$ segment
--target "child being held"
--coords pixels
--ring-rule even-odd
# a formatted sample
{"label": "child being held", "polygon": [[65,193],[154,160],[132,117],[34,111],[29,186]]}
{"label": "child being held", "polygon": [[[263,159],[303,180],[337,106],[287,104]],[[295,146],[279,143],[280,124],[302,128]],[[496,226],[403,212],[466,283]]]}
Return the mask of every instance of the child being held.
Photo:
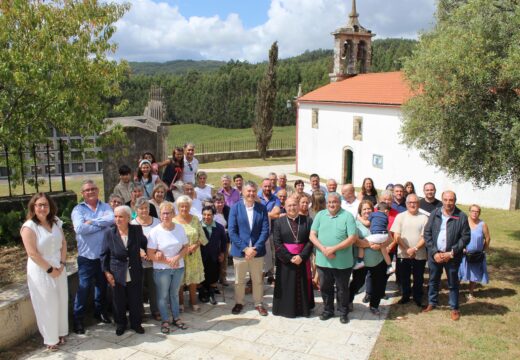
{"label": "child being held", "polygon": [[[367,236],[366,239],[370,244],[382,244],[388,240],[388,214],[390,210],[390,206],[383,202],[377,205],[378,212],[373,212],[369,215],[370,227],[370,231],[371,235]],[[391,265],[392,263],[386,247],[382,246],[380,250],[387,265],[387,274],[392,274],[394,270]],[[355,265],[353,269],[356,270],[364,267],[365,265],[363,260],[364,256],[364,248],[358,248],[358,257]]]}

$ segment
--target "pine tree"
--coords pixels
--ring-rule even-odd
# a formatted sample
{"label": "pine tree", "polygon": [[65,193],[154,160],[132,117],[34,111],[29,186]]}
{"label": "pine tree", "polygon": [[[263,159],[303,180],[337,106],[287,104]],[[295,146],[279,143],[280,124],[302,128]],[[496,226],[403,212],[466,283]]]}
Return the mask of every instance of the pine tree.
{"label": "pine tree", "polygon": [[278,49],[277,42],[274,42],[269,52],[269,63],[264,78],[260,81],[257,89],[257,93],[255,111],[255,119],[252,128],[257,140],[257,148],[261,157],[265,160],[267,153],[267,149],[272,136],[274,120],[274,109],[277,90],[276,77],[276,67],[278,59]]}

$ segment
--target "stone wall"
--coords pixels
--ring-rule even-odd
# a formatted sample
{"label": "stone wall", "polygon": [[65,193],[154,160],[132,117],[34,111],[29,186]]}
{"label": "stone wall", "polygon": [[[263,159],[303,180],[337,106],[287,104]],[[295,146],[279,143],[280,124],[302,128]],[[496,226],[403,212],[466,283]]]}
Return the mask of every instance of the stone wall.
{"label": "stone wall", "polygon": [[119,177],[118,170],[121,165],[125,164],[134,170],[138,167],[138,160],[144,152],[151,152],[159,160],[165,159],[167,156],[166,152],[165,139],[167,132],[166,128],[161,126],[155,132],[150,130],[138,127],[125,127],[124,130],[129,141],[126,150],[126,155],[122,155],[121,145],[117,144],[110,146],[103,147],[102,151],[104,156],[103,163],[103,173],[105,201],[107,201],[115,186],[119,181]]}
{"label": "stone wall", "polygon": [[[213,153],[201,154],[196,154],[195,156],[201,164],[204,163],[220,161],[242,159],[246,159],[259,158],[259,154],[257,150],[252,150],[248,151],[226,152]],[[269,150],[267,152],[268,157],[278,157],[295,156],[297,150],[293,149],[275,149]]]}
{"label": "stone wall", "polygon": [[[26,283],[18,283],[2,288],[0,295],[0,325],[0,351],[5,350],[17,344],[26,340],[31,336],[38,332],[35,314],[32,305],[28,288]],[[72,333],[71,321],[72,317],[72,306],[74,297],[77,290],[78,284],[77,268],[75,263],[67,263],[68,286],[69,296],[69,329]],[[89,305],[89,310],[91,310],[92,305]],[[89,304],[93,303],[90,298]]]}

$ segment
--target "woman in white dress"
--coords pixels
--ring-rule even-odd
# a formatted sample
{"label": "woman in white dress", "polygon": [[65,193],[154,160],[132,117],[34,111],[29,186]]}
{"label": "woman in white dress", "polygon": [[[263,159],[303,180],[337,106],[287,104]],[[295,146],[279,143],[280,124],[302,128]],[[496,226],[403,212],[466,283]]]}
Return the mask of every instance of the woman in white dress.
{"label": "woman in white dress", "polygon": [[28,255],[27,272],[28,286],[39,330],[49,351],[56,351],[59,345],[65,344],[65,337],[68,333],[68,294],[67,277],[65,266],[67,244],[62,229],[62,221],[56,217],[57,208],[53,200],[46,193],[38,193],[33,196],[28,205],[27,221],[22,225],[21,234],[25,249]]}

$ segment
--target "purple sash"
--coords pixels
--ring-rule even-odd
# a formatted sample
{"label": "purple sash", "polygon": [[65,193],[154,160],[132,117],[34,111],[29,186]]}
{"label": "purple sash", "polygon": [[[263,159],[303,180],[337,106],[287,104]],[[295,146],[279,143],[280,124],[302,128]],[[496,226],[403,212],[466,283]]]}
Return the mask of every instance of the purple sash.
{"label": "purple sash", "polygon": [[[307,278],[308,294],[309,298],[313,297],[312,277],[311,272],[311,267],[310,260],[306,260],[305,263]],[[299,255],[299,254],[303,249],[305,245],[306,244],[292,244],[284,243],[285,248],[292,254],[295,255]]]}

